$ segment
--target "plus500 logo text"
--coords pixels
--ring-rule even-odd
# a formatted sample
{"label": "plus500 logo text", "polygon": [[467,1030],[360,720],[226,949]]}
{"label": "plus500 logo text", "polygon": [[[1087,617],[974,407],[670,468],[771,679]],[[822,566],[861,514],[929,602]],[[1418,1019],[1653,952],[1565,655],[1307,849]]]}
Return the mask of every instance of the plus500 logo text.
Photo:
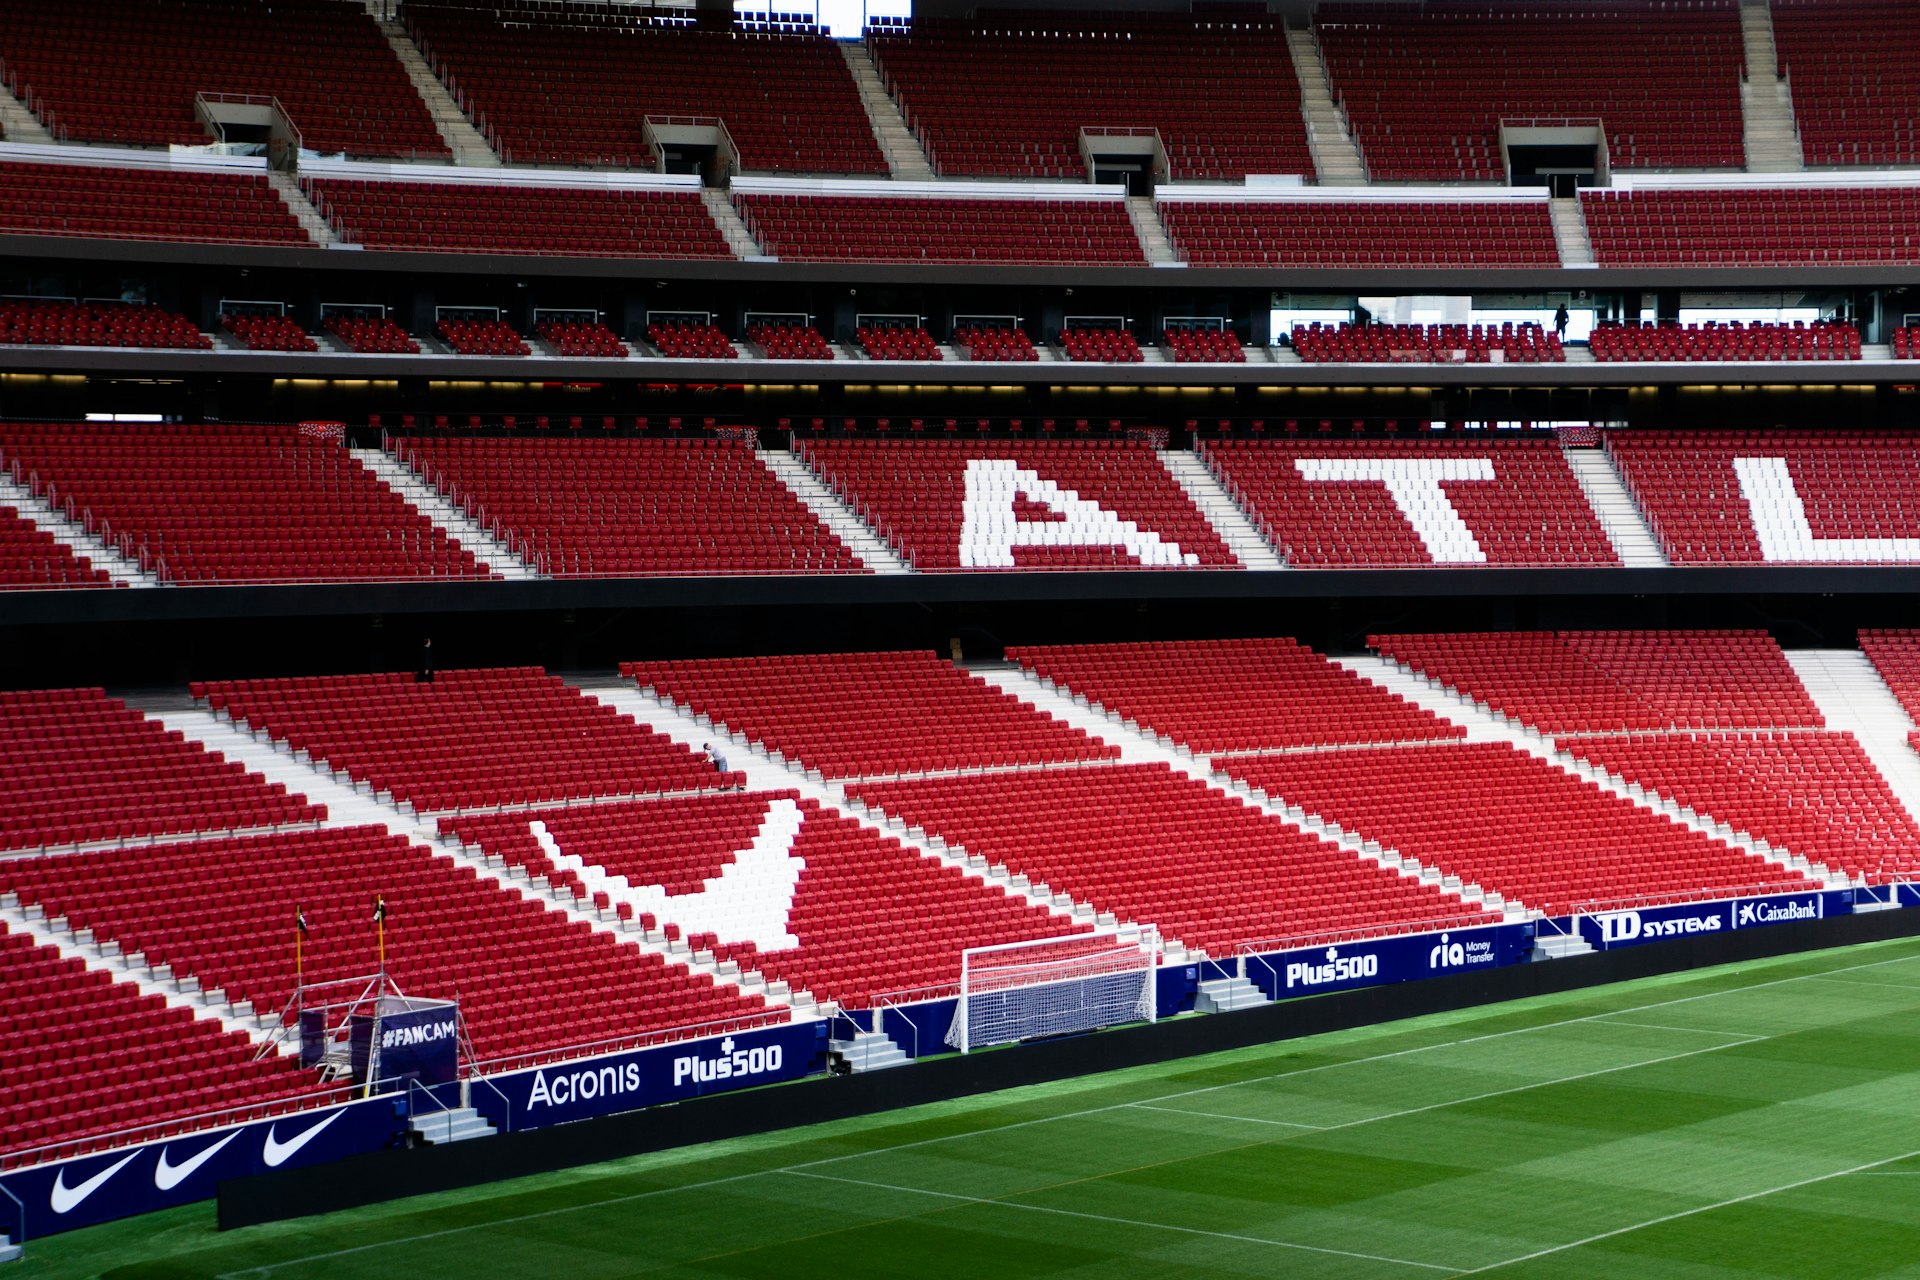
{"label": "plus500 logo text", "polygon": [[746,1049],[735,1049],[732,1038],[728,1037],[721,1042],[719,1056],[704,1059],[696,1055],[677,1056],[673,1064],[672,1083],[677,1088],[688,1082],[703,1084],[735,1079],[779,1071],[783,1064],[783,1047],[778,1043]]}
{"label": "plus500 logo text", "polygon": [[1668,938],[1721,931],[1723,924],[1721,915],[1684,916],[1661,920],[1643,921],[1639,913],[1630,911],[1600,916],[1599,920],[1603,941],[1608,945],[1643,940]]}
{"label": "plus500 logo text", "polygon": [[1304,961],[1289,962],[1285,970],[1285,986],[1290,989],[1296,986],[1313,987],[1379,976],[1380,961],[1377,954],[1363,953],[1347,956],[1339,955],[1337,948],[1331,947],[1326,950],[1324,963],[1312,963]]}

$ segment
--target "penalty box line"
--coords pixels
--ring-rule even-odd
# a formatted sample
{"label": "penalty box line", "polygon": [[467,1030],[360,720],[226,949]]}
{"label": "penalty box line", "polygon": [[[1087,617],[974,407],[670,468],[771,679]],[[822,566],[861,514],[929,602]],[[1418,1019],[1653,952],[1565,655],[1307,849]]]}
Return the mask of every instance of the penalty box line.
{"label": "penalty box line", "polygon": [[500,1217],[411,1236],[401,1236],[221,1274],[218,1280],[239,1280],[243,1277],[268,1276],[277,1271],[374,1250],[445,1238],[457,1234],[638,1201],[664,1195],[705,1190],[774,1174],[786,1173],[957,1140],[1009,1132],[1039,1124],[1086,1118],[1132,1107],[1141,1102],[1163,1102],[1339,1068],[1392,1060],[1410,1055],[1602,1020],[1607,1017],[1760,990],[1782,985],[1920,960],[1920,955],[1904,955],[1748,985],[1524,1027],[1288,1070],[1250,1079],[1179,1091],[1131,1102],[1116,1103],[949,1134],[864,1151],[852,1152],[778,1167],[626,1194],[601,1200]]}

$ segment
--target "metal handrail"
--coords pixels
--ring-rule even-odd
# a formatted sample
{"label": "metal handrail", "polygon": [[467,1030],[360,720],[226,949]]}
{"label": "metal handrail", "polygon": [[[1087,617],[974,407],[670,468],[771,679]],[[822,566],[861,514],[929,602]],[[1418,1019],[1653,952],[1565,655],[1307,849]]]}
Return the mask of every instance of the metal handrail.
{"label": "metal handrail", "polygon": [[13,1203],[16,1209],[19,1222],[19,1237],[13,1241],[15,1245],[24,1246],[27,1238],[27,1221],[24,1203],[4,1186],[0,1186],[0,1194]]}

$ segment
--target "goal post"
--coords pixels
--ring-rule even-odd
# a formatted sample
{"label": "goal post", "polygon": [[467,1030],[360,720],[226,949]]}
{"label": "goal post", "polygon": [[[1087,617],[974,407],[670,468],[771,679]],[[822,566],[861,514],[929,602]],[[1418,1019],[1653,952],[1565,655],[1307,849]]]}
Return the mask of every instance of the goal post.
{"label": "goal post", "polygon": [[1141,927],[1104,934],[1080,934],[963,950],[959,998],[945,1042],[965,1054],[972,1049],[1156,1018],[1155,976],[1161,953],[1161,941],[1154,927]]}

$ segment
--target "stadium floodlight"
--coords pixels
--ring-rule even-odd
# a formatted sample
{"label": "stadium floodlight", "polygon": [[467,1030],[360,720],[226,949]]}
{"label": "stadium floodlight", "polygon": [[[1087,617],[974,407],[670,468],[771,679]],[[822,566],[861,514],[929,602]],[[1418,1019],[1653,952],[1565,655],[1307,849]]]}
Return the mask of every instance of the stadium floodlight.
{"label": "stadium floodlight", "polygon": [[1156,1020],[1155,977],[1162,945],[1157,929],[1142,926],[1105,934],[1081,934],[966,949],[963,953],[959,1000],[945,1043],[965,1053],[976,1048],[1061,1034],[1088,1031],[1125,1022]]}

